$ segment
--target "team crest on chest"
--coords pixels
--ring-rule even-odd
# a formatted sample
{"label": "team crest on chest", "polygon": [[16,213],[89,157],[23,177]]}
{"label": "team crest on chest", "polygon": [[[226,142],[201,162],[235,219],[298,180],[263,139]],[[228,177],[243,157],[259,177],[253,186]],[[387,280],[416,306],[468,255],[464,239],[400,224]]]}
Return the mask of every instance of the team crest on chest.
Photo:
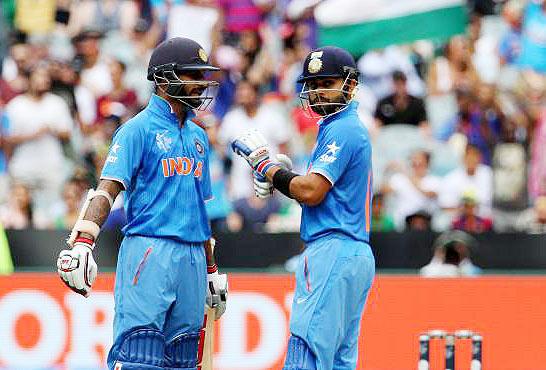
{"label": "team crest on chest", "polygon": [[204,155],[205,151],[204,146],[198,139],[195,139],[194,142],[195,142],[195,146],[197,151],[200,155]]}
{"label": "team crest on chest", "polygon": [[171,138],[167,136],[168,132],[168,130],[164,130],[164,131],[158,133],[157,132],[155,137],[156,141],[156,144],[161,151],[167,152],[171,149],[172,145],[172,140]]}

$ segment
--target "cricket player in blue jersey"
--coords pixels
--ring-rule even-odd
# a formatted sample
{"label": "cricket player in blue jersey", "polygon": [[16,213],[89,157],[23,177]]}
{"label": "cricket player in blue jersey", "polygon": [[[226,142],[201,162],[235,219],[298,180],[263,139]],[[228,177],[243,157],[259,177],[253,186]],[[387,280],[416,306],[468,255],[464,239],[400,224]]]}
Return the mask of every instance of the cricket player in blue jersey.
{"label": "cricket player in blue jersey", "polygon": [[303,85],[300,97],[305,108],[320,116],[318,138],[305,175],[297,175],[269,158],[267,143],[257,131],[250,131],[233,141],[232,148],[248,162],[255,171],[255,191],[258,196],[267,197],[273,187],[302,204],[301,237],[306,247],[300,258],[296,274],[296,289],[293,302],[290,326],[291,335],[283,370],[345,370],[357,368],[358,342],[361,316],[375,272],[375,261],[369,245],[372,187],[371,145],[368,133],[357,114],[357,103],[352,101],[358,81],[358,73],[354,58],[344,50],[336,47],[324,47],[313,51],[306,58],[303,72],[299,80]]}
{"label": "cricket player in blue jersey", "polygon": [[126,202],[125,206],[128,222],[124,230],[125,236],[120,248],[116,273],[115,294],[114,341],[108,356],[109,369],[124,370],[196,369],[200,329],[203,323],[205,301],[216,308],[216,317],[221,316],[225,309],[227,290],[226,275],[219,275],[212,252],[213,242],[204,203],[211,195],[209,168],[209,145],[205,131],[196,124],[194,110],[204,108],[212,100],[208,89],[218,83],[205,79],[205,72],[218,70],[209,64],[207,55],[197,42],[184,38],[174,38],[159,44],[152,54],[148,70],[148,79],[155,83],[155,92],[144,110],[120,127],[114,136],[97,190],[91,190],[68,241],[70,248],[61,252],[57,264],[61,279],[73,290],[85,296],[89,295],[97,270],[92,254],[96,239],[118,193],[124,189]]}

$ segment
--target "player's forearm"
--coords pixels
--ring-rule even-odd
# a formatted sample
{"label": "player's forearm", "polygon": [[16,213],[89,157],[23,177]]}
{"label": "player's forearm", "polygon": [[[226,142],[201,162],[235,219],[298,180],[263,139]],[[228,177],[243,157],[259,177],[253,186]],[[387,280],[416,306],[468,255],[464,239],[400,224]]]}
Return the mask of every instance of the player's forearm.
{"label": "player's forearm", "polygon": [[[305,205],[314,206],[319,204],[323,199],[325,195],[314,177],[315,175],[299,175],[291,178],[289,185],[289,191],[290,197]],[[280,169],[280,167],[273,167],[267,171],[266,176],[270,182],[274,183],[273,179],[275,175]]]}
{"label": "player's forearm", "polygon": [[212,237],[204,243],[205,252],[207,264],[208,268],[209,267],[216,265],[215,257],[214,256],[214,249],[215,241]]}
{"label": "player's forearm", "polygon": [[[94,223],[100,227],[105,223],[109,215],[111,209],[109,201],[104,197],[96,197],[92,199],[84,216],[83,219]],[[97,189],[105,191],[110,195],[112,199],[115,199],[122,189],[120,182],[109,180],[101,180]],[[84,232],[80,232],[80,236],[93,240],[93,236]]]}

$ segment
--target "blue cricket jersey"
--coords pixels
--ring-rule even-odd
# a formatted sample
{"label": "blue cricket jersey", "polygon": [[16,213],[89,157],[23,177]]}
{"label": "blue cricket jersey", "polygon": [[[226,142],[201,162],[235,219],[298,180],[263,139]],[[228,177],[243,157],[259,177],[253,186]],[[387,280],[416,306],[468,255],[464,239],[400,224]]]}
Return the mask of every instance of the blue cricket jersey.
{"label": "blue cricket jersey", "polygon": [[120,127],[114,135],[108,156],[101,175],[101,179],[116,180],[123,184],[126,192],[125,205],[127,224],[123,230],[124,234],[174,239],[184,242],[202,242],[210,238],[211,234],[204,201],[211,198],[211,191],[208,156],[209,152],[209,144],[207,136],[203,129],[190,120],[195,116],[190,112],[182,128],[167,101],[154,94],[145,109]]}
{"label": "blue cricket jersey", "polygon": [[352,239],[369,243],[369,236],[371,228],[372,167],[371,158],[371,145],[368,132],[358,117],[356,109],[357,103],[353,102],[345,109],[321,121],[317,138],[317,142],[308,165],[308,172],[322,174],[333,186],[320,204],[316,206],[303,205],[301,228],[301,237],[304,242],[309,243],[321,237],[331,234],[342,234]]}

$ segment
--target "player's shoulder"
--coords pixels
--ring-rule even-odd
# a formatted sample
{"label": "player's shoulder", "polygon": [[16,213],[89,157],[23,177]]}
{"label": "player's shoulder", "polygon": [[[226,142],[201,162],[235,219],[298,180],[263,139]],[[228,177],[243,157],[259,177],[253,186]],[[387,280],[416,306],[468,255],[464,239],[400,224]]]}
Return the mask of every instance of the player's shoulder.
{"label": "player's shoulder", "polygon": [[206,123],[201,119],[197,117],[194,117],[187,121],[188,127],[192,135],[196,136],[196,137],[200,138],[206,142],[208,142],[208,137],[206,131]]}
{"label": "player's shoulder", "polygon": [[149,127],[149,114],[145,109],[128,120],[119,127],[115,132],[114,136],[120,135],[140,135],[144,134]]}
{"label": "player's shoulder", "polygon": [[369,136],[368,131],[363,123],[355,112],[354,115],[351,111],[351,113],[343,117],[332,124],[328,125],[328,135],[334,135],[345,139],[349,141],[369,140]]}

